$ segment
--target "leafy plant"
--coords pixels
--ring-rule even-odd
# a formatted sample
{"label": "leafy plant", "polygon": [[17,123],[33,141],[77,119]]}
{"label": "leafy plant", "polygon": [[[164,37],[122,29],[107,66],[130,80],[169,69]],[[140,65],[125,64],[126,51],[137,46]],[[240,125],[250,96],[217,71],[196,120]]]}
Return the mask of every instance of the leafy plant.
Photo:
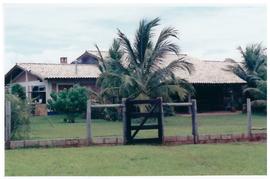
{"label": "leafy plant", "polygon": [[23,100],[17,96],[10,94],[6,94],[5,96],[6,100],[11,102],[11,138],[12,140],[25,139],[29,137],[30,127],[30,111],[31,109],[29,105],[25,100]]}
{"label": "leafy plant", "polygon": [[26,95],[24,87],[19,84],[13,84],[11,87],[11,94],[15,95],[22,99],[23,100],[27,99],[26,98]]}
{"label": "leafy plant", "polygon": [[66,114],[66,119],[65,117],[64,122],[73,123],[75,122],[75,118],[80,114],[86,112],[86,108],[88,96],[88,92],[87,88],[79,86],[80,85],[76,85],[73,87],[68,89],[64,89],[64,90],[58,93],[53,92],[52,94],[51,92],[51,99],[48,100],[48,105],[49,109],[54,110],[54,111]]}
{"label": "leafy plant", "polygon": [[230,69],[239,77],[247,82],[247,84],[244,88],[243,92],[245,96],[251,98],[252,100],[252,106],[256,108],[261,108],[265,110],[266,112],[267,97],[266,92],[267,94],[267,59],[266,48],[262,47],[261,44],[254,44],[247,46],[244,51],[240,46],[238,49],[242,55],[244,61],[239,64],[234,61],[231,61],[235,63],[234,64],[229,66]]}
{"label": "leafy plant", "polygon": [[[120,120],[122,119],[121,112],[120,114],[119,109],[115,108],[102,108],[104,109],[96,108],[92,108],[92,118],[95,119],[95,118],[104,119],[109,121],[113,121]],[[90,97],[94,103],[97,102],[103,104],[108,103],[108,102],[103,95],[106,94],[102,90],[97,92],[93,90],[89,89]],[[111,100],[113,101],[109,101],[113,103],[119,102],[120,101]],[[110,99],[109,94],[106,97]]]}

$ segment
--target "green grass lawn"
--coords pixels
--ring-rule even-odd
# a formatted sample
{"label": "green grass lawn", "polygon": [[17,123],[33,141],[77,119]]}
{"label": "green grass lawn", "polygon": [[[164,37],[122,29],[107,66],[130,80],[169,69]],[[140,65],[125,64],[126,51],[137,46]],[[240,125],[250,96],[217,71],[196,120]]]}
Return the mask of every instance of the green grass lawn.
{"label": "green grass lawn", "polygon": [[[77,119],[75,123],[71,124],[63,123],[64,116],[60,115],[55,116],[39,117],[31,117],[31,128],[30,139],[44,139],[67,138],[72,138],[76,137],[85,138],[86,134],[86,128],[84,119]],[[198,117],[199,121],[199,134],[219,134],[242,133],[246,132],[246,114],[237,114],[235,115],[227,115],[222,116],[218,115],[200,116]],[[165,133],[165,136],[180,135],[191,135],[191,117],[186,117],[177,115],[179,116],[167,117],[165,119],[165,125],[164,129]],[[114,122],[102,120],[93,120],[93,137],[102,136],[122,136],[122,122]],[[266,127],[266,116],[260,115],[253,115],[253,126],[260,127]],[[156,131],[141,131],[138,133],[138,137],[149,137],[158,135]]]}
{"label": "green grass lawn", "polygon": [[59,148],[37,149],[27,149],[5,150],[5,175],[8,176],[85,176],[97,176],[101,175],[108,176],[130,176],[139,175],[143,176],[148,175],[162,176],[167,175],[267,175],[267,166],[266,143],[235,143],[233,144],[215,144],[193,145],[167,146],[138,145],[130,146],[99,146],[75,148]]}

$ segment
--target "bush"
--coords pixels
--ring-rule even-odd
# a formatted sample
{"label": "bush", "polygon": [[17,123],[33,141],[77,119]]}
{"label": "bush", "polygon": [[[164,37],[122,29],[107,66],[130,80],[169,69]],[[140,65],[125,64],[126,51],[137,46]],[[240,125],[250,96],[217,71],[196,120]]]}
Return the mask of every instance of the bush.
{"label": "bush", "polygon": [[117,121],[117,120],[121,121],[122,119],[121,112],[119,112],[119,109],[115,108],[105,108],[104,111],[105,114],[104,119],[110,121]]}
{"label": "bush", "polygon": [[65,89],[62,91],[58,93],[51,93],[51,99],[48,100],[48,108],[56,112],[65,113],[66,117],[63,122],[73,123],[75,122],[75,118],[82,113],[86,113],[86,108],[88,97],[88,90],[84,87],[82,87],[78,85],[75,86],[69,89]]}
{"label": "bush", "polygon": [[16,96],[17,96],[23,100],[25,100],[26,99],[26,95],[24,87],[19,84],[15,84],[11,86],[11,94],[15,95]]}
{"label": "bush", "polygon": [[11,102],[11,138],[12,140],[25,139],[29,137],[30,127],[30,107],[27,103],[27,102],[21,99],[17,96],[10,94],[6,94],[5,96],[6,100]]}

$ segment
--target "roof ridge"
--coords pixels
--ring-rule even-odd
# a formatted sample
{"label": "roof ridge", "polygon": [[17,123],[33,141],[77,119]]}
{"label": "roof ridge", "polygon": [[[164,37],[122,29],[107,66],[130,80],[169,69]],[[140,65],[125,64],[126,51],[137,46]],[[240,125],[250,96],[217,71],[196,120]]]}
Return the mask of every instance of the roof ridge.
{"label": "roof ridge", "polygon": [[203,60],[201,61],[210,62],[228,62],[226,61],[214,60]]}
{"label": "roof ridge", "polygon": [[[98,50],[87,50],[87,52],[97,52],[98,54]],[[104,52],[109,53],[109,50],[99,50],[100,52]],[[170,52],[166,55],[176,55],[172,52]],[[180,53],[177,55],[187,55],[187,53]]]}
{"label": "roof ridge", "polygon": [[55,64],[56,65],[58,63],[47,63],[43,62],[45,63],[39,62],[35,63],[37,62],[25,62],[23,63],[15,63],[18,64],[35,64],[48,65]]}
{"label": "roof ridge", "polygon": [[[35,63],[31,62],[29,63],[16,63],[17,65],[24,64],[32,64],[45,65],[76,65],[75,63],[73,64],[68,63],[68,64],[54,63]],[[86,65],[84,66],[91,65],[95,65],[97,64],[76,64],[78,65]]]}

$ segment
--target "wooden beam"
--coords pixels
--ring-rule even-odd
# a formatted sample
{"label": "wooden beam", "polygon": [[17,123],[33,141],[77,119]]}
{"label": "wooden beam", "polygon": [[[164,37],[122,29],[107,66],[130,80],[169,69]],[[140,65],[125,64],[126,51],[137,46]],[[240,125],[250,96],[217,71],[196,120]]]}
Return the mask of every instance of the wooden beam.
{"label": "wooden beam", "polygon": [[163,105],[162,101],[163,101],[162,97],[160,97],[160,118],[157,120],[161,120],[158,122],[159,127],[158,132],[159,138],[161,139],[161,143],[164,143],[164,114]]}
{"label": "wooden beam", "polygon": [[126,98],[122,98],[122,105],[121,103],[122,107],[122,114],[123,128],[123,144],[126,144],[127,142],[127,125],[126,110]]}
{"label": "wooden beam", "polygon": [[6,148],[10,148],[11,131],[11,103],[10,101],[6,101],[5,104],[5,144]]}
{"label": "wooden beam", "polygon": [[160,139],[158,138],[143,138],[139,139],[132,139],[134,140],[130,141],[130,144],[136,144],[137,142],[137,144],[141,143],[142,144],[157,143],[161,143]]}
{"label": "wooden beam", "polygon": [[91,101],[90,98],[87,102],[87,107],[86,122],[87,137],[87,141],[88,145],[92,144],[93,142],[92,137],[92,133],[91,126],[92,128],[91,123]]}
{"label": "wooden beam", "polygon": [[192,99],[192,109],[191,107],[192,111],[191,109],[192,115],[192,132],[194,143],[195,144],[199,143],[198,142],[198,126],[197,111],[197,104],[195,99]]}
{"label": "wooden beam", "polygon": [[158,129],[159,125],[158,125],[154,124],[156,125],[145,125],[140,127],[139,125],[137,126],[131,126],[131,130],[139,130],[137,129],[141,130],[145,130]]}
{"label": "wooden beam", "polygon": [[121,104],[94,104],[90,106],[93,108],[104,108],[107,107],[105,108],[112,107],[110,108],[117,107],[122,107],[125,105]]}
{"label": "wooden beam", "polygon": [[28,72],[29,71],[25,70],[25,81],[28,82],[29,80],[28,76]]}
{"label": "wooden beam", "polygon": [[162,103],[163,106],[190,106],[193,104],[189,102],[187,103]]}
{"label": "wooden beam", "polygon": [[[189,93],[188,98],[188,102],[191,103],[191,95]],[[189,106],[188,109],[188,113],[191,114],[191,106]]]}
{"label": "wooden beam", "polygon": [[247,98],[247,134],[250,138],[252,134],[252,129],[251,131],[252,127],[252,119],[251,112],[252,114],[251,109],[251,103],[250,98]]}

